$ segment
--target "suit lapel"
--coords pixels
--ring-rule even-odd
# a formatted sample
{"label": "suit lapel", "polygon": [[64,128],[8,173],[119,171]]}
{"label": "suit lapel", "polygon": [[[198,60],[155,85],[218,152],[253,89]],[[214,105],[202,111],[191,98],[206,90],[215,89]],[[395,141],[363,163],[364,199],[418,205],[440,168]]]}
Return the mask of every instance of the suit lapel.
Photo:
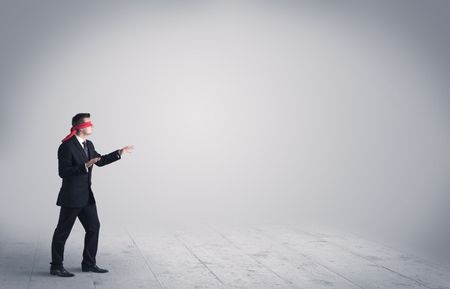
{"label": "suit lapel", "polygon": [[93,154],[92,144],[91,146],[90,141],[87,141],[88,151],[88,159],[91,159]]}
{"label": "suit lapel", "polygon": [[88,158],[85,153],[84,149],[80,143],[79,142],[75,135],[72,138],[73,145],[76,147],[76,151],[77,151],[80,158],[85,162],[89,159]]}

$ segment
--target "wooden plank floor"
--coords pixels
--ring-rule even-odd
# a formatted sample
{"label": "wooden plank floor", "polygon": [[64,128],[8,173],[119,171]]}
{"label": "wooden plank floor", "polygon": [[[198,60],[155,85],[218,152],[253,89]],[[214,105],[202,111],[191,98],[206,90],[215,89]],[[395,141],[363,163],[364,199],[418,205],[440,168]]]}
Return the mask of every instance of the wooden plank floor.
{"label": "wooden plank floor", "polygon": [[388,289],[407,288],[450,288],[450,271],[417,257],[344,232],[312,230],[288,225],[223,227],[209,225],[195,228],[155,229],[150,226],[130,228],[101,228],[97,264],[110,270],[108,274],[83,273],[80,268],[84,233],[81,226],[76,224],[66,244],[64,264],[67,269],[77,275],[72,278],[59,278],[49,274],[51,231],[41,233],[33,238],[17,240],[0,239],[0,289],[96,288],[113,289],[153,288],[157,289],[232,288],[258,289],[271,288],[340,288],[344,289],[367,288],[384,288]]}

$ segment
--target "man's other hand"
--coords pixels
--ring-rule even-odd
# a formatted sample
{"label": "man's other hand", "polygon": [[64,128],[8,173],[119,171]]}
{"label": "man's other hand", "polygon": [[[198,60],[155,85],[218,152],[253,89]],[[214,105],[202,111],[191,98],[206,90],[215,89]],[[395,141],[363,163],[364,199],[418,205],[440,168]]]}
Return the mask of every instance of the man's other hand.
{"label": "man's other hand", "polygon": [[91,166],[101,159],[100,157],[96,157],[92,159],[91,159],[85,163],[87,168],[91,167]]}

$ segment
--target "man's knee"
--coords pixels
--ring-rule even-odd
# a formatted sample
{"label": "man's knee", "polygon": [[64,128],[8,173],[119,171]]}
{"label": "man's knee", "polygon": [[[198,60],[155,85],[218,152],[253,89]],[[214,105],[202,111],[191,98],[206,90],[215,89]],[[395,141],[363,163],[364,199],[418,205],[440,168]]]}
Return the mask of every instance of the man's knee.
{"label": "man's knee", "polygon": [[93,233],[99,232],[100,228],[100,222],[98,221],[96,221],[91,223],[87,226],[86,230],[87,229],[86,231],[95,232]]}
{"label": "man's knee", "polygon": [[66,240],[68,237],[70,233],[70,230],[68,230],[65,228],[64,228],[57,226],[54,231],[53,238],[53,239]]}

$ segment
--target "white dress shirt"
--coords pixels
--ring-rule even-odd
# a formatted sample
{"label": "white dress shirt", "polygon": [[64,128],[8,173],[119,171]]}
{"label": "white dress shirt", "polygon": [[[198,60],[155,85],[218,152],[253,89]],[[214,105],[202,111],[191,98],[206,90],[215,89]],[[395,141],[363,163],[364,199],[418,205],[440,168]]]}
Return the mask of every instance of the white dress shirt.
{"label": "white dress shirt", "polygon": [[[84,149],[83,142],[87,140],[85,139],[84,139],[75,134],[75,135],[77,139],[80,143],[80,144]],[[86,164],[85,165],[86,171],[88,172],[89,170]]]}

